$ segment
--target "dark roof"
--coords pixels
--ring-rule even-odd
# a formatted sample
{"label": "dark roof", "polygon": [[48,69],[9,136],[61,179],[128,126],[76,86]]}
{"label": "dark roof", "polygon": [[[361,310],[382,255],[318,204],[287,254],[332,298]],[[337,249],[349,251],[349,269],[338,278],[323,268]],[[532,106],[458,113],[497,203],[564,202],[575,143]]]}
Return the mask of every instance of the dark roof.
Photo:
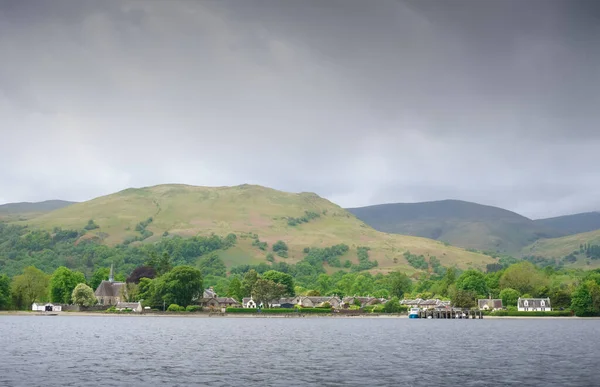
{"label": "dark roof", "polygon": [[102,281],[98,287],[95,292],[95,296],[100,297],[115,297],[120,296],[120,292],[125,283],[121,282]]}
{"label": "dark roof", "polygon": [[501,299],[479,299],[478,302],[478,308],[480,309],[484,309],[486,305],[490,309],[501,309],[503,308],[503,304]]}
{"label": "dark roof", "polygon": [[[527,307],[528,308],[541,308],[542,306],[542,301],[544,304],[543,308],[551,308],[550,298],[519,298],[518,301],[518,307],[523,308]],[[526,301],[527,302],[527,306],[525,306]]]}

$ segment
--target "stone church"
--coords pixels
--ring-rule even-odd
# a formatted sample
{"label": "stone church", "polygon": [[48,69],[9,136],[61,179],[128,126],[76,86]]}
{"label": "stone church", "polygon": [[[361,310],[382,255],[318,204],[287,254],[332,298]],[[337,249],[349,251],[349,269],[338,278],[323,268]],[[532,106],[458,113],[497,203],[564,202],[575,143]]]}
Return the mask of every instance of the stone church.
{"label": "stone church", "polygon": [[115,305],[123,300],[123,292],[125,292],[126,287],[124,282],[115,282],[113,272],[113,264],[111,267],[108,281],[103,280],[95,291],[95,295],[100,305]]}

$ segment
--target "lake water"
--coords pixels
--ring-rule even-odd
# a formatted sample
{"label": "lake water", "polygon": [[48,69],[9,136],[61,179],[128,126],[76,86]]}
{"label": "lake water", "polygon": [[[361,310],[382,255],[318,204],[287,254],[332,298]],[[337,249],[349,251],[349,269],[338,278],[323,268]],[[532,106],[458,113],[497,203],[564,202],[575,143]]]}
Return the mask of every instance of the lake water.
{"label": "lake water", "polygon": [[548,320],[534,319],[432,320],[341,318],[225,318],[70,316],[42,317],[38,316],[0,316],[0,386],[130,386],[147,385],[176,386],[194,385],[217,386],[395,386],[399,385],[418,386],[600,386],[597,368],[600,363],[600,320]]}

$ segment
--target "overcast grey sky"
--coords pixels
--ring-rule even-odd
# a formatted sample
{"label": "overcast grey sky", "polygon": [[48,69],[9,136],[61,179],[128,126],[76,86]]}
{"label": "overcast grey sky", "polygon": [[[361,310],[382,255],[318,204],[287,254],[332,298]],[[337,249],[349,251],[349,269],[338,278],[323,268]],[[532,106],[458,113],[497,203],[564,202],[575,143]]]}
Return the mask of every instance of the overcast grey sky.
{"label": "overcast grey sky", "polygon": [[85,200],[126,188],[171,183],[215,186],[253,183],[293,192],[313,191],[345,207],[391,202],[408,202],[453,198],[500,206],[534,218],[600,209],[600,1],[425,0],[403,1],[380,0],[94,1],[0,0],[0,203],[52,199]]}

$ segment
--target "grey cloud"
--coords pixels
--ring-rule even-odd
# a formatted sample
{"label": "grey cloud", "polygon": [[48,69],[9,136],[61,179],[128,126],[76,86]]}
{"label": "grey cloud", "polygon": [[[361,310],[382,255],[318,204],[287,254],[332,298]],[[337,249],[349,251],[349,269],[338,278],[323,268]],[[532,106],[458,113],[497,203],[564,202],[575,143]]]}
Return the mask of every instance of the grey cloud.
{"label": "grey cloud", "polygon": [[0,1],[0,51],[5,59],[0,65],[0,166],[0,201],[42,200],[52,198],[83,200],[128,187],[173,182],[204,185],[262,184],[289,191],[313,191],[344,206],[455,198],[502,206],[533,217],[599,209],[595,154],[600,140],[597,128],[600,84],[600,8],[595,1],[500,2],[460,1],[376,1],[309,1],[295,2],[238,0],[234,1],[28,1]]}

